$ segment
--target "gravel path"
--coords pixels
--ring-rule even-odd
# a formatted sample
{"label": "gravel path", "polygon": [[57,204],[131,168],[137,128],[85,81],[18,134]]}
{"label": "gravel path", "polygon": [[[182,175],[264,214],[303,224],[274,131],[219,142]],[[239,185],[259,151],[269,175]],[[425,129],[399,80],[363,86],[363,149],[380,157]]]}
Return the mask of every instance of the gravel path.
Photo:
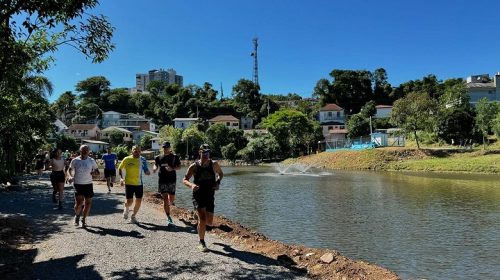
{"label": "gravel path", "polygon": [[137,216],[139,224],[133,224],[123,219],[122,214],[124,196],[122,188],[115,188],[110,195],[104,187],[94,187],[95,195],[90,215],[87,219],[87,228],[82,228],[73,226],[73,189],[69,185],[65,189],[66,196],[63,210],[57,210],[56,205],[51,202],[51,188],[47,179],[42,179],[41,185],[20,191],[0,193],[0,214],[23,215],[33,223],[36,254],[33,254],[33,279],[156,279],[160,278],[171,279],[309,279],[305,276],[297,274],[278,264],[276,260],[257,254],[243,251],[211,234],[206,235],[206,239],[210,252],[202,253],[197,250],[198,239],[195,228],[185,225],[178,220],[173,219],[177,227],[171,228],[164,227],[165,219],[164,215],[152,205],[144,202]]}

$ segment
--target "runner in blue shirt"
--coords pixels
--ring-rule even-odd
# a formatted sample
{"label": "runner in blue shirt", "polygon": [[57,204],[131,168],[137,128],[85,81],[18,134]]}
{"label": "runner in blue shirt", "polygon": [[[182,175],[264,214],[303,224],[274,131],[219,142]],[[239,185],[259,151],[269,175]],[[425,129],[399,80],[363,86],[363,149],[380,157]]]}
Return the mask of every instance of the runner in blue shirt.
{"label": "runner in blue shirt", "polygon": [[111,192],[111,187],[113,187],[113,183],[115,182],[116,174],[117,155],[114,153],[112,153],[112,149],[109,145],[107,149],[107,154],[102,155],[102,160],[105,164],[104,173],[107,183],[108,188],[108,192]]}

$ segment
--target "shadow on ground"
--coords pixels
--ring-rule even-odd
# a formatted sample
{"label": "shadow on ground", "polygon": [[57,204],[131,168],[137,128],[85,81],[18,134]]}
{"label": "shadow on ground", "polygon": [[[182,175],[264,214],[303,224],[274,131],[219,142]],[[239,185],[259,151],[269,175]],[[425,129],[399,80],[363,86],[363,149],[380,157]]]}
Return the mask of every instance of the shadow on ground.
{"label": "shadow on ground", "polygon": [[241,265],[231,271],[228,271],[224,261],[215,265],[211,263],[203,261],[197,261],[193,262],[187,261],[182,262],[174,261],[164,261],[162,265],[158,267],[136,268],[111,273],[110,277],[120,279],[157,279],[161,278],[166,279],[177,277],[184,279],[206,279],[207,275],[214,276],[210,279],[266,279],[270,280],[275,279],[293,279],[301,275],[286,271],[278,272],[267,264],[257,267],[248,268]]}

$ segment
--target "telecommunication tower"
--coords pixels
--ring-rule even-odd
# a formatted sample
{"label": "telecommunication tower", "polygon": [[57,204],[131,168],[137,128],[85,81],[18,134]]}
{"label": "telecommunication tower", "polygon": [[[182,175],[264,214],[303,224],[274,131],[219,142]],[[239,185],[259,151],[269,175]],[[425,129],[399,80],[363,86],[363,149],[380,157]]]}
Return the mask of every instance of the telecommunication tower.
{"label": "telecommunication tower", "polygon": [[253,77],[253,80],[254,84],[259,85],[258,76],[258,57],[257,53],[258,45],[258,39],[256,36],[253,40],[254,50],[251,55],[252,56],[254,57]]}

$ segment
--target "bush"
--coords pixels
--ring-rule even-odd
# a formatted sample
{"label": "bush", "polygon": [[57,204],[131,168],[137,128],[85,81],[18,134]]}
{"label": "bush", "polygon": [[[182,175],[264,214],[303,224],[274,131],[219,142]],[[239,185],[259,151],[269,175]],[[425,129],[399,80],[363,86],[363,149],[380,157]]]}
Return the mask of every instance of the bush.
{"label": "bush", "polygon": [[120,160],[121,160],[125,157],[129,155],[129,148],[125,145],[120,145],[115,147],[114,148],[113,146],[112,151],[117,154],[117,158]]}

